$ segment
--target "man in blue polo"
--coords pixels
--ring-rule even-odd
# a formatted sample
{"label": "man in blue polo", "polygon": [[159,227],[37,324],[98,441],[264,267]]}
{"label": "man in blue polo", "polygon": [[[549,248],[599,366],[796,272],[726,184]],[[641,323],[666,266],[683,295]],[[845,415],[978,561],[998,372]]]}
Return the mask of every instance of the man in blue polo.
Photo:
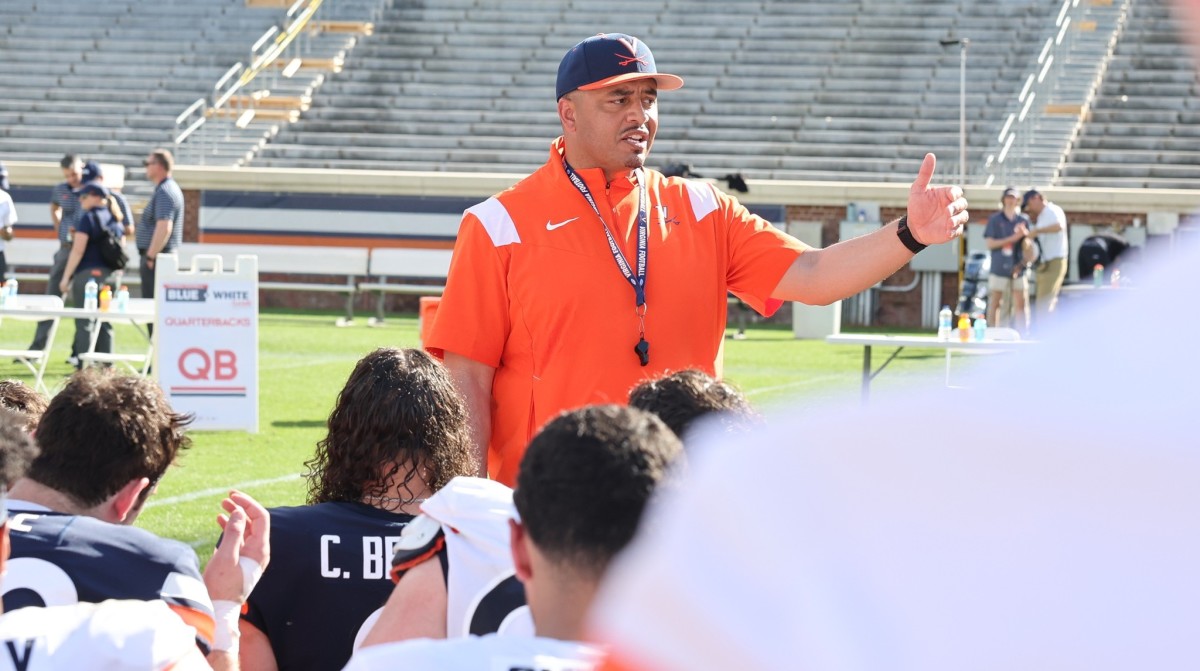
{"label": "man in blue polo", "polygon": [[984,233],[984,240],[991,254],[991,266],[988,282],[988,324],[996,326],[1010,325],[1007,317],[1010,310],[1012,315],[1011,326],[1022,332],[1027,331],[1029,327],[1027,270],[1022,253],[1022,243],[1028,232],[1031,220],[1018,209],[1018,192],[1013,186],[1005,189],[1001,198],[1002,209],[989,216]]}

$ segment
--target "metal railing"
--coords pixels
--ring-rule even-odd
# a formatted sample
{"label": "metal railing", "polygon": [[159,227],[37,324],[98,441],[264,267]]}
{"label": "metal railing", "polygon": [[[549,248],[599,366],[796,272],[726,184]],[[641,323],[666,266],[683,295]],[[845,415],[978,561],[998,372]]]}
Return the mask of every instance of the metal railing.
{"label": "metal railing", "polygon": [[1057,146],[1047,146],[1046,138],[1037,135],[1051,103],[1055,102],[1074,117],[1076,130],[1086,114],[1124,22],[1130,0],[1125,0],[1121,8],[1116,30],[1108,41],[1109,47],[1087,92],[1077,97],[1063,94],[1059,88],[1065,68],[1077,43],[1079,28],[1093,8],[1089,2],[1081,5],[1080,0],[1063,0],[1053,27],[1049,30],[1045,40],[1017,95],[1007,106],[1008,113],[1002,123],[984,163],[985,184],[990,186],[998,181],[1031,183],[1049,180],[1065,149],[1069,133],[1063,132]]}
{"label": "metal railing", "polygon": [[[217,80],[208,96],[199,98],[188,106],[176,119],[171,139],[178,153],[188,141],[201,136],[197,132],[207,124],[220,120],[226,121],[224,127],[227,132],[247,127],[258,112],[259,102],[270,96],[270,88],[277,84],[279,75],[288,79],[297,72],[302,61],[300,57],[294,58],[281,70],[275,67],[276,63],[297,40],[308,33],[307,29],[325,0],[297,0],[288,9],[280,23],[269,28],[251,46],[248,61],[235,63]],[[207,148],[202,141],[197,152],[198,162],[203,163]],[[249,85],[256,82],[268,85],[250,93]],[[273,74],[271,81],[260,80],[265,70]],[[300,45],[301,57],[308,46],[302,39]]]}

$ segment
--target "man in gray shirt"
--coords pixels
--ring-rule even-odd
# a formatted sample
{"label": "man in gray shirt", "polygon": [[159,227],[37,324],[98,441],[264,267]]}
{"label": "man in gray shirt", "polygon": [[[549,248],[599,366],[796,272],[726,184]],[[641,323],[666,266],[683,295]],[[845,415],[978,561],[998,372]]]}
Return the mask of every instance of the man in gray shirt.
{"label": "man in gray shirt", "polygon": [[182,242],[184,202],[182,191],[171,175],[174,162],[172,154],[167,149],[154,149],[144,162],[147,178],[156,184],[155,190],[144,210],[136,230],[136,244],[141,260],[140,270],[142,297],[153,298],[155,294],[155,260],[159,253],[172,253]]}
{"label": "man in gray shirt", "polygon": [[[46,293],[48,295],[60,295],[59,287],[70,250],[71,233],[74,229],[79,213],[78,198],[74,192],[83,182],[84,162],[76,155],[66,154],[59,163],[66,181],[55,186],[52,191],[50,203],[51,220],[60,245],[53,258]],[[52,320],[38,322],[34,338],[28,349],[33,350],[40,350],[45,348]],[[71,358],[75,358],[76,352],[72,351]],[[78,361],[69,361],[77,365]]]}

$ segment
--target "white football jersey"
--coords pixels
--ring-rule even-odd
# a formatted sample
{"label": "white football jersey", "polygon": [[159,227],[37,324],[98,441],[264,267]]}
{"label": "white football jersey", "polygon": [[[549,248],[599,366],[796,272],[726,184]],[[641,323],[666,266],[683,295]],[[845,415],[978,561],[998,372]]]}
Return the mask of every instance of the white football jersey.
{"label": "white football jersey", "polygon": [[[769,427],[746,436],[711,435],[692,446],[691,481],[651,506],[638,538],[612,566],[593,610],[592,633],[630,668],[658,671],[836,669],[840,670],[1079,669],[1200,669],[1200,515],[1200,460],[1195,422],[1200,361],[1184,335],[1200,329],[1200,311],[1179,309],[1193,289],[1200,249],[1161,260],[1159,281],[1071,306],[1039,333],[1039,343],[974,369],[971,388],[908,389],[827,408],[807,399],[768,421]],[[994,412],[1009,413],[998,428],[982,419]],[[1170,331],[1156,328],[1170,314]]]}
{"label": "white football jersey", "polygon": [[421,505],[422,513],[441,524],[445,537],[447,553],[447,638],[453,638],[494,633],[533,636],[533,624],[524,596],[524,586],[516,579],[511,553],[508,521],[518,517],[512,501],[512,489],[496,481],[471,477],[456,477]]}
{"label": "white football jersey", "polygon": [[407,671],[555,671],[590,671],[596,668],[603,657],[601,649],[595,646],[578,642],[537,637],[488,635],[463,639],[443,640],[421,639],[364,648],[355,653],[344,671],[362,671],[403,669]]}
{"label": "white football jersey", "polygon": [[0,671],[50,671],[64,669],[87,669],[91,671],[153,671],[169,669],[187,656],[196,652],[196,631],[170,610],[166,603],[159,601],[110,600],[98,604],[88,603],[42,608],[25,608],[0,616]]}

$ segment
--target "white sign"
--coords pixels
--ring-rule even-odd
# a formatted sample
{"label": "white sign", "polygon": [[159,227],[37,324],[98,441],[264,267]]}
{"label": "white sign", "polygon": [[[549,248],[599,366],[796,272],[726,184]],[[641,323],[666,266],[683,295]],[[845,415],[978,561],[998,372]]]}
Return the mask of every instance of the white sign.
{"label": "white sign", "polygon": [[156,281],[155,374],[175,411],[196,415],[191,428],[258,432],[258,287],[257,256],[238,256],[234,272],[223,272],[221,257],[196,255],[189,270],[179,270],[177,257],[161,254],[156,260]]}

